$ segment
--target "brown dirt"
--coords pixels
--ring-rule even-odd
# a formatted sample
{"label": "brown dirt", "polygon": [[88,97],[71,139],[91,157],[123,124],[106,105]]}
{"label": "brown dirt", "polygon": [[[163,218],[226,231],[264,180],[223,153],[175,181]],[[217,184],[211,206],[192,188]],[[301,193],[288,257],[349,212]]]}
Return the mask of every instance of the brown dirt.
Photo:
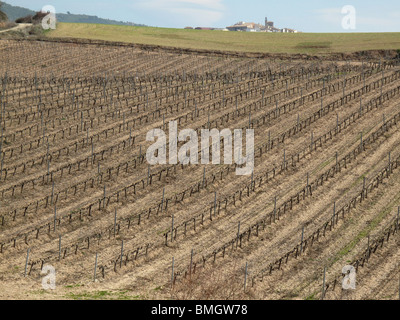
{"label": "brown dirt", "polygon": [[[366,85],[377,83],[379,87],[362,94],[362,105],[381,95],[380,78],[395,75],[400,68],[388,61],[383,72],[378,60],[361,66],[358,55],[335,57],[343,60],[338,63],[299,56],[288,62],[284,56],[225,54],[152,47],[69,40],[45,42],[1,40],[0,45],[0,74],[7,76],[4,117],[3,168],[7,170],[7,180],[2,172],[0,190],[4,195],[1,200],[0,216],[6,219],[1,229],[0,242],[4,244],[0,265],[1,299],[137,298],[142,299],[292,299],[319,298],[323,267],[327,267],[327,281],[340,274],[341,268],[365,249],[365,235],[378,236],[393,218],[399,202],[399,168],[336,226],[301,256],[252,286],[251,278],[299,243],[303,225],[306,237],[311,234],[332,215],[333,202],[340,208],[359,192],[365,175],[369,182],[388,162],[388,153],[394,160],[399,156],[400,132],[397,122],[344,168],[283,216],[234,250],[228,249],[224,258],[219,254],[213,263],[212,252],[235,238],[239,223],[242,232],[273,210],[275,195],[279,205],[305,187],[307,172],[311,182],[335,164],[335,152],[341,158],[359,145],[361,131],[365,140],[383,125],[383,116],[388,120],[399,112],[397,102],[399,93],[354,121],[296,164],[264,183],[210,220],[209,215],[216,191],[221,200],[249,183],[251,178],[235,176],[232,165],[211,166],[195,165],[177,168],[167,176],[153,177],[152,185],[140,184],[135,192],[98,210],[95,203],[92,214],[69,222],[67,218],[103,198],[104,184],[108,195],[121,190],[137,181],[146,181],[148,167],[146,161],[125,171],[124,163],[145,152],[149,144],[145,140],[146,132],[163,124],[163,112],[166,122],[199,110],[199,117],[185,119],[180,128],[200,128],[210,122],[218,128],[243,128],[249,124],[249,109],[222,123],[219,119],[236,110],[236,95],[239,109],[280,93],[279,106],[298,100],[297,86],[304,87],[304,96],[317,92],[327,85],[339,85],[339,89],[323,96],[323,106],[342,98],[343,73],[347,79],[370,70],[374,71],[365,80]],[[357,273],[358,286],[355,292],[330,292],[326,299],[395,299],[398,281],[398,232]],[[360,99],[355,98],[324,115],[256,159],[254,178],[282,164],[284,150],[288,157],[308,148],[311,132],[316,139],[335,127],[338,113],[340,121],[359,111]],[[297,124],[298,115],[301,121],[320,111],[322,101],[318,98],[263,123],[254,121],[276,108],[274,100],[251,108],[256,147],[268,142],[268,132],[273,139]],[[53,232],[54,206],[41,204],[34,210],[36,202],[52,195],[52,182],[46,182],[47,161],[13,171],[33,159],[41,159],[47,155],[47,141],[52,171],[82,161],[81,168],[54,175],[55,193],[61,192],[57,203],[57,217],[63,219]],[[154,210],[160,202],[165,187],[165,198],[172,198],[202,180],[205,167],[207,185],[180,202],[170,201],[168,209],[156,215]],[[57,273],[57,289],[52,291],[41,290],[40,260],[46,258],[45,264],[54,265]],[[87,136],[94,138],[94,152],[105,151],[103,159],[87,166],[82,162],[91,157],[91,144],[85,143]],[[166,247],[164,233],[170,230],[172,215],[179,233]],[[128,139],[130,135],[136,136],[134,145],[109,152],[109,148]],[[196,219],[196,232],[189,222],[185,237],[182,224],[204,213],[203,225]],[[346,86],[346,94],[364,87],[364,82],[360,79]],[[196,268],[191,280],[186,277],[193,248]],[[93,282],[94,259],[98,253],[98,267],[104,267],[105,278],[97,268],[97,281]],[[119,265],[122,239],[130,262]],[[245,293],[243,289],[244,267],[247,261],[250,279]],[[398,87],[398,79],[383,84],[383,93]],[[30,251],[29,261],[40,263],[28,267],[28,275],[23,277],[28,247]],[[173,291],[170,282],[173,256],[176,281]],[[113,236],[114,214],[116,208],[119,231]],[[93,125],[88,132],[80,129],[81,121],[88,125],[92,119]],[[35,189],[28,183],[21,192],[21,183],[36,179]],[[83,191],[82,184],[94,178],[94,185]],[[143,214],[138,225],[138,215],[152,207],[150,218]],[[159,165],[151,168],[151,174],[168,167]],[[62,238],[62,259],[58,259],[60,234]],[[58,157],[58,152],[67,146],[71,150]],[[232,169],[220,179],[220,169]],[[106,297],[97,296],[98,291],[107,291]],[[293,80],[293,72],[304,76]],[[270,73],[278,77],[272,85]],[[24,208],[31,204],[28,214],[24,215]],[[320,81],[328,75],[333,76],[332,80]],[[81,183],[80,189],[75,193],[74,186]],[[136,261],[134,251],[141,247]],[[36,228],[42,228],[36,240]],[[88,249],[86,237],[92,237]],[[228,102],[223,106],[219,103],[224,99]],[[122,165],[117,176],[115,168]],[[138,120],[147,115],[148,121]],[[132,223],[126,227],[129,216]],[[110,177],[107,171],[114,168]]]}

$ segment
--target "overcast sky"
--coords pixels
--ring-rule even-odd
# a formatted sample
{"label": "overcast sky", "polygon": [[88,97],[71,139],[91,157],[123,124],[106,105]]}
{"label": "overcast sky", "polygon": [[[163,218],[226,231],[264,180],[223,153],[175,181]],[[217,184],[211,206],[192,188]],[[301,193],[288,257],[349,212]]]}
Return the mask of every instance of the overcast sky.
{"label": "overcast sky", "polygon": [[[186,26],[217,27],[225,27],[241,21],[264,23],[265,16],[274,21],[276,26],[281,28],[286,27],[293,28],[305,32],[400,32],[400,0],[296,0],[206,0],[115,0],[111,1],[81,0],[3,0],[6,2],[15,5],[26,7],[33,10],[39,10],[46,5],[55,6],[56,12],[63,13],[67,12],[94,15],[104,18],[126,21],[161,27],[182,28]],[[356,30],[346,30],[342,28],[342,19],[346,16],[340,12],[345,5],[352,5],[356,10]]]}

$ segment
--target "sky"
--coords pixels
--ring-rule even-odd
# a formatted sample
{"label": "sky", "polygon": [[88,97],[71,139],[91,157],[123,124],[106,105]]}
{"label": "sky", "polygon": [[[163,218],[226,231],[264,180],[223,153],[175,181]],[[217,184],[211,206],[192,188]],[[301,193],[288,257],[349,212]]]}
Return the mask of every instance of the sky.
{"label": "sky", "polygon": [[[284,27],[291,28],[305,32],[400,32],[400,0],[297,0],[176,0],[114,0],[110,1],[86,0],[3,0],[10,4],[24,7],[34,10],[39,10],[46,5],[52,5],[58,13],[64,13],[68,11],[77,14],[87,14],[116,20],[133,22],[152,26],[174,28],[182,28],[186,26],[199,27],[212,27],[223,28],[234,24],[239,21],[254,22],[264,24],[265,17],[274,22],[276,27],[282,28]],[[353,6],[356,12],[346,11],[342,13],[342,8],[347,5]],[[350,29],[343,24],[343,20],[354,22]]]}

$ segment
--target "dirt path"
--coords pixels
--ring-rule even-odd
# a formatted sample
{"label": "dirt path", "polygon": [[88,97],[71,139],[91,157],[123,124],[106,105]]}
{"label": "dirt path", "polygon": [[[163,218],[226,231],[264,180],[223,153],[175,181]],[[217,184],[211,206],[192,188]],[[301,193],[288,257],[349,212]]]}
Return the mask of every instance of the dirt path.
{"label": "dirt path", "polygon": [[10,32],[11,31],[15,31],[24,30],[32,26],[32,24],[28,23],[21,23],[14,27],[9,29],[3,30],[0,31],[0,35],[2,33]]}

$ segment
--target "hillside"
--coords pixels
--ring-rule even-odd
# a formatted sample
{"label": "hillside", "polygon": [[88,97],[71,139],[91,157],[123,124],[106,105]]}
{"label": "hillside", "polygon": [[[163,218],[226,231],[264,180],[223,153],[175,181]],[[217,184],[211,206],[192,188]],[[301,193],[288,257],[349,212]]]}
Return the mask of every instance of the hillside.
{"label": "hillside", "polygon": [[[37,41],[8,39],[0,42],[0,74],[2,78],[2,143],[0,177],[0,300],[44,300],[65,299],[88,300],[227,300],[254,300],[397,300],[399,292],[400,223],[400,61],[385,59],[362,61],[299,58],[291,59],[218,56],[156,50],[141,50],[140,46],[81,44],[77,41]],[[182,137],[192,130],[185,145],[173,143],[172,135],[153,132],[159,128]],[[223,138],[204,145],[205,128],[216,130]],[[136,28],[141,34],[161,31],[156,29]],[[162,160],[164,152],[166,164],[150,164],[149,160]],[[46,282],[52,271],[57,283]],[[347,271],[357,274],[355,284]],[[248,176],[239,175],[245,164]],[[216,37],[236,34],[215,32]],[[352,285],[353,290],[346,290],[341,284]],[[178,165],[169,154],[180,160]]]}
{"label": "hillside", "polygon": [[8,19],[7,15],[4,13],[2,7],[3,4],[0,0],[0,22],[5,21],[9,20]]}
{"label": "hillside", "polygon": [[[80,14],[73,14],[57,13],[57,18],[58,22],[75,23],[92,23],[103,24],[116,25],[139,26],[143,26],[143,25],[130,22],[126,22],[100,18],[96,16]],[[7,3],[4,3],[3,8],[4,13],[8,16],[9,20],[14,21],[19,18],[35,14],[35,11],[25,8],[17,6],[13,6]]]}
{"label": "hillside", "polygon": [[349,33],[345,34],[309,33],[290,34],[274,33],[251,33],[196,30],[175,29],[148,27],[110,26],[95,24],[74,24],[60,23],[56,29],[48,33],[48,37],[65,37],[85,39],[90,39],[165,46],[182,48],[248,52],[303,54],[311,54],[348,53],[369,50],[400,50],[400,33]]}

